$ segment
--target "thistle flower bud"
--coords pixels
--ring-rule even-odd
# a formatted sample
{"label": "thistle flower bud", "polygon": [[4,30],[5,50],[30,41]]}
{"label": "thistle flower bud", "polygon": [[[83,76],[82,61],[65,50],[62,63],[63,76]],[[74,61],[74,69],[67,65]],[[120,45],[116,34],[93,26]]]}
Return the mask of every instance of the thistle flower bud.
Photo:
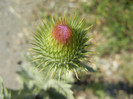
{"label": "thistle flower bud", "polygon": [[71,36],[71,32],[70,28],[66,25],[56,25],[53,29],[53,35],[56,40],[58,40],[58,42],[65,44],[69,42]]}
{"label": "thistle flower bud", "polygon": [[70,17],[62,17],[52,18],[49,20],[47,22],[47,19],[45,24],[43,21],[43,25],[40,25],[38,30],[34,33],[34,38],[32,43],[34,46],[32,49],[34,58],[33,61],[35,61],[39,62],[39,65],[35,68],[40,68],[40,72],[41,71],[47,67],[49,69],[48,73],[52,72],[52,76],[56,74],[59,74],[59,78],[61,77],[62,73],[65,73],[69,71],[74,71],[78,79],[77,68],[82,68],[89,71],[93,71],[93,69],[92,68],[85,65],[85,64],[81,61],[86,59],[88,51],[90,54],[90,52],[85,49],[91,45],[91,43],[87,44],[87,41],[91,38],[86,36],[87,33],[89,28],[86,28],[85,23],[82,19],[81,22],[77,16],[76,16],[72,18]]}

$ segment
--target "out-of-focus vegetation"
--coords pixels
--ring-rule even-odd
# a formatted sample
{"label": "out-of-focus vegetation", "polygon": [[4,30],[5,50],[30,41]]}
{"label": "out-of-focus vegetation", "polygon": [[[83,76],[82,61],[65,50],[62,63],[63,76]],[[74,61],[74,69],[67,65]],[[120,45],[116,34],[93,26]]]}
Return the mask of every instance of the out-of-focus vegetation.
{"label": "out-of-focus vegetation", "polygon": [[[40,72],[36,69],[35,68],[36,64],[38,64],[39,63],[35,63],[31,64],[27,64],[23,66],[21,66],[20,71],[17,72],[18,78],[21,85],[21,88],[19,90],[15,90],[9,89],[4,88],[2,80],[0,78],[0,99],[69,99],[74,99],[73,94],[70,83],[74,83],[73,82],[72,74],[70,72],[67,76],[66,80],[67,81],[54,79],[47,77],[47,70],[46,68],[44,72]],[[31,59],[27,58],[25,59],[29,60]]]}
{"label": "out-of-focus vegetation", "polygon": [[0,99],[10,99],[11,97],[11,95],[9,91],[4,87],[2,78],[0,76]]}
{"label": "out-of-focus vegetation", "polygon": [[133,55],[124,55],[123,58],[125,61],[123,61],[121,68],[121,74],[127,81],[128,79],[129,84],[133,85],[133,70],[132,65],[133,67]]}
{"label": "out-of-focus vegetation", "polygon": [[[99,45],[97,51],[100,52],[101,56],[103,54],[110,54],[120,52],[124,50],[129,51],[133,50],[133,19],[132,21],[133,13],[133,1],[131,0],[111,0],[113,1],[107,0],[92,0],[90,4],[88,4],[84,2],[80,5],[83,7],[83,11],[87,14],[92,16],[93,14],[93,18],[89,20],[89,24],[94,24],[94,29],[97,29],[98,33],[101,33],[102,37],[101,39],[106,39],[104,40],[100,40],[104,42],[98,43],[100,44]],[[101,44],[101,43],[102,43],[102,47]]]}

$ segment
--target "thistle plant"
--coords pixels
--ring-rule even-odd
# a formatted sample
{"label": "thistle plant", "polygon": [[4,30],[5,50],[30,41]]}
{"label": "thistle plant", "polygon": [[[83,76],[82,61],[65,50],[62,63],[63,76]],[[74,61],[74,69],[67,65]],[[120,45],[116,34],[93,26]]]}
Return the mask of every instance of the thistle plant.
{"label": "thistle plant", "polygon": [[57,17],[52,17],[48,20],[42,21],[42,23],[33,35],[32,46],[33,44],[32,52],[33,58],[33,62],[35,62],[40,63],[35,67],[40,69],[40,71],[44,70],[46,67],[48,71],[47,75],[51,75],[53,78],[57,73],[57,75],[60,79],[62,75],[68,73],[66,72],[72,71],[75,73],[77,78],[78,78],[77,69],[80,68],[84,69],[85,70],[92,71],[94,70],[90,67],[84,64],[83,61],[88,61],[87,56],[88,58],[88,52],[90,55],[91,51],[86,50],[86,48],[90,47],[91,43],[88,43],[88,42],[91,37],[92,36],[87,36],[88,31],[90,27],[86,27],[86,24],[83,18],[81,21],[76,15],[73,17],[69,16]]}

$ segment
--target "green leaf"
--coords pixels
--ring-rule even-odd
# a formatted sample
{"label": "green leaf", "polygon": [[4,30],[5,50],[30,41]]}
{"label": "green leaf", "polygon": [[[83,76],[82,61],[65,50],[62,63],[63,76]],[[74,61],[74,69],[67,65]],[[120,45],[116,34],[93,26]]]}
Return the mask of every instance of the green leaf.
{"label": "green leaf", "polygon": [[10,93],[3,85],[3,81],[1,77],[0,78],[0,99],[10,99],[11,98],[11,94]]}
{"label": "green leaf", "polygon": [[53,88],[57,90],[55,91],[57,91],[65,96],[70,99],[74,99],[72,90],[70,88],[72,87],[70,85],[65,83],[65,82],[52,79],[48,81],[47,81],[43,87],[42,85],[43,89],[48,90],[46,89]]}

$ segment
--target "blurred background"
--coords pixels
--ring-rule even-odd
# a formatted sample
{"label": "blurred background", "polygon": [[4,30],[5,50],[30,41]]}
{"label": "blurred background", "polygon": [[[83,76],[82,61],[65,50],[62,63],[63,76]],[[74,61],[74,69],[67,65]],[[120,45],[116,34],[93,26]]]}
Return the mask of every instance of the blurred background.
{"label": "blurred background", "polygon": [[71,0],[0,0],[0,75],[2,78],[5,86],[12,89],[16,90],[20,88],[20,85],[17,79],[16,71],[20,70],[20,66],[26,64],[23,54],[30,48],[29,41],[31,37],[31,33],[35,30],[40,23],[41,19],[48,18],[52,15],[60,15],[63,13],[71,14],[77,12],[81,18],[85,18],[86,22],[87,22],[88,26],[93,25],[89,32],[89,33],[93,33],[94,37],[91,41],[94,45],[90,50],[97,52],[98,53],[90,57],[91,61],[91,66],[99,72],[91,73],[79,72],[79,76],[80,80],[74,79],[72,89],[73,90],[75,99],[133,99],[133,1],[131,0]]}

